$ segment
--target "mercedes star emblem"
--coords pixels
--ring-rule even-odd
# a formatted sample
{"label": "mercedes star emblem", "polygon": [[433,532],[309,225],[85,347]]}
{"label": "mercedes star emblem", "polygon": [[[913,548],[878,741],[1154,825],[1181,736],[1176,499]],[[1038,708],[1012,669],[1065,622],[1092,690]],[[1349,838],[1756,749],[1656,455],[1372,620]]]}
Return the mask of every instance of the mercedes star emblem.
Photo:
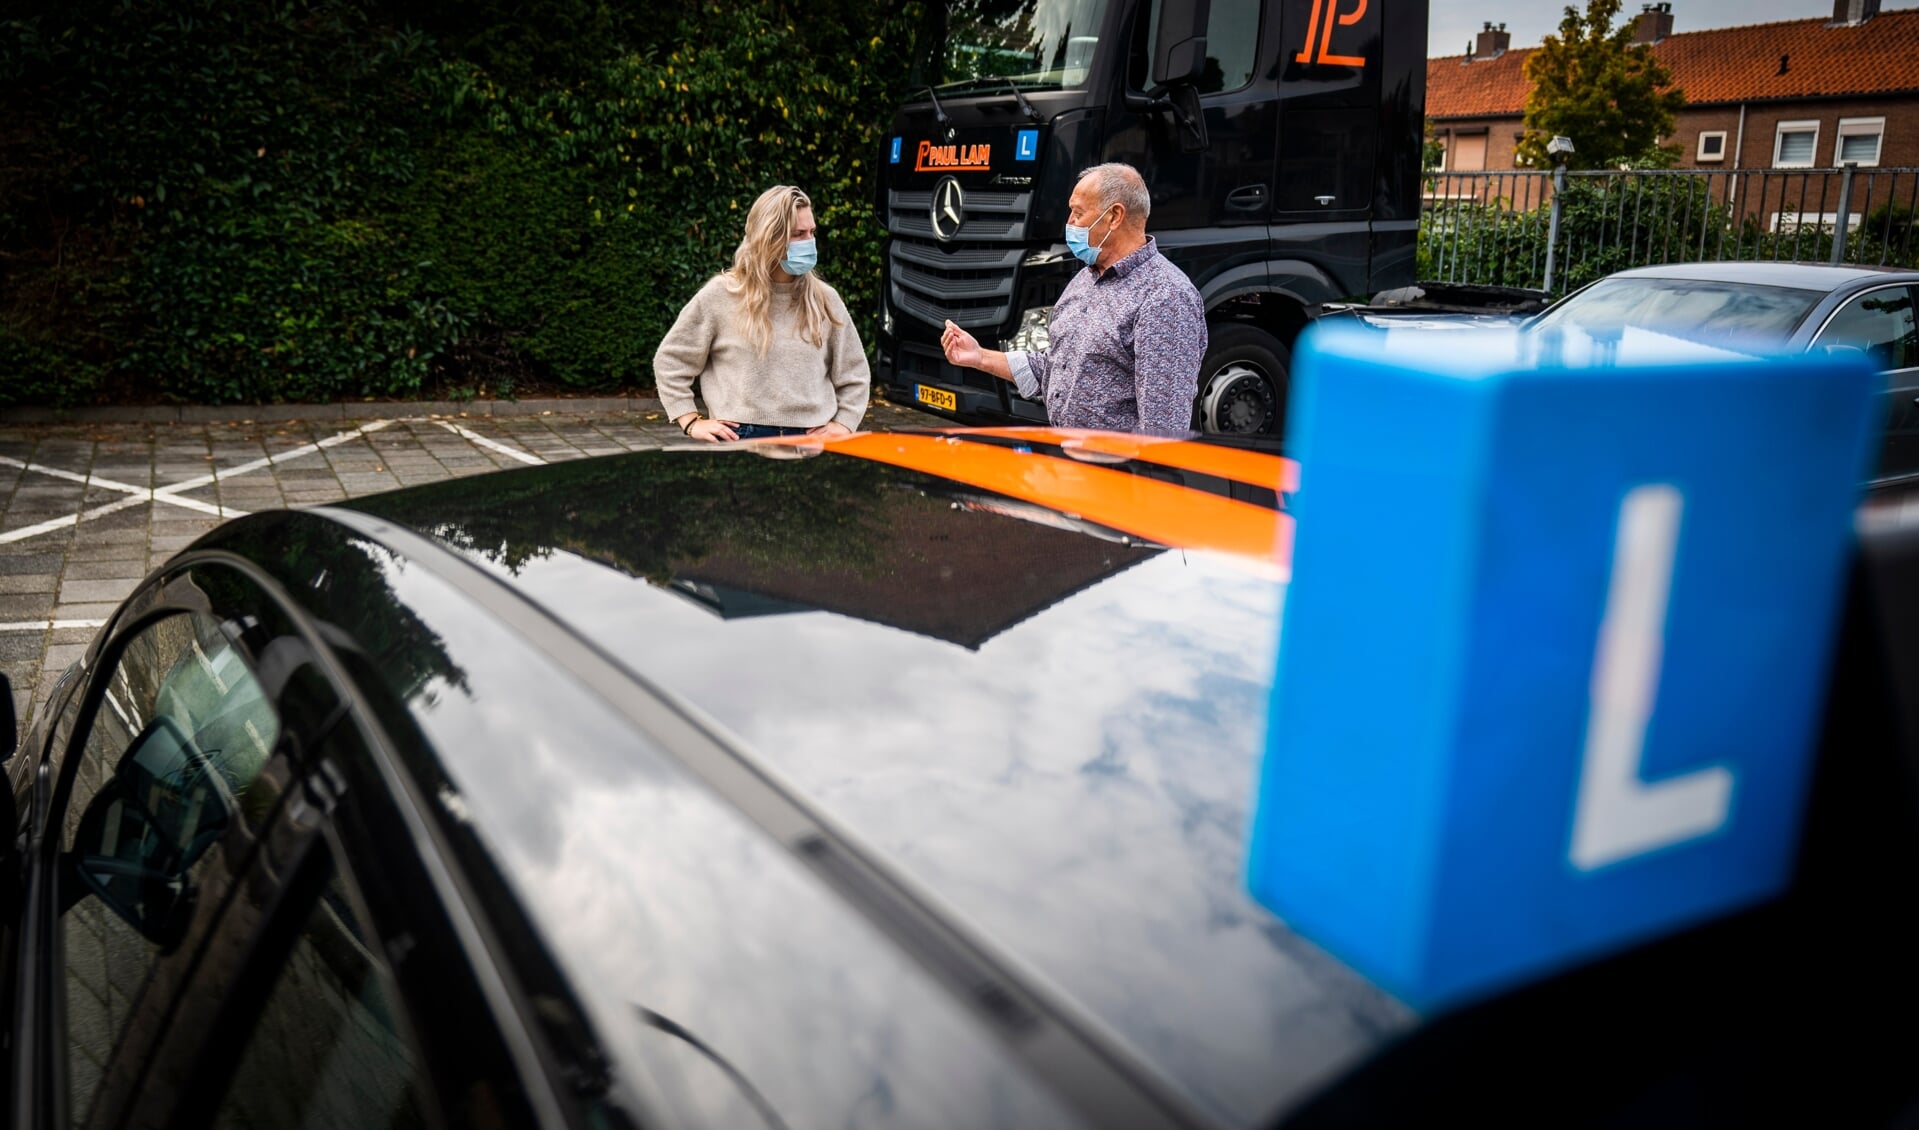
{"label": "mercedes star emblem", "polygon": [[955,239],[964,220],[964,194],[956,177],[948,176],[941,179],[936,186],[932,198],[931,219],[934,235],[943,242]]}

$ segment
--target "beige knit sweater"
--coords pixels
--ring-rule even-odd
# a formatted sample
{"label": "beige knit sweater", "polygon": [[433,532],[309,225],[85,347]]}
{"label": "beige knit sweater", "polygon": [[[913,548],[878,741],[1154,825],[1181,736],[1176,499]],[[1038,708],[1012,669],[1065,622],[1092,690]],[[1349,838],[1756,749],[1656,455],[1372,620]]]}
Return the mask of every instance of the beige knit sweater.
{"label": "beige knit sweater", "polygon": [[658,347],[653,361],[656,386],[669,420],[696,410],[693,387],[696,379],[709,417],[732,422],[793,427],[816,427],[833,420],[857,431],[867,408],[871,377],[863,347],[841,297],[828,286],[828,308],[840,325],[824,325],[824,346],[809,345],[798,337],[798,281],[774,285],[771,301],[772,339],[767,354],[761,358],[735,318],[737,299],[715,276],[688,303]]}

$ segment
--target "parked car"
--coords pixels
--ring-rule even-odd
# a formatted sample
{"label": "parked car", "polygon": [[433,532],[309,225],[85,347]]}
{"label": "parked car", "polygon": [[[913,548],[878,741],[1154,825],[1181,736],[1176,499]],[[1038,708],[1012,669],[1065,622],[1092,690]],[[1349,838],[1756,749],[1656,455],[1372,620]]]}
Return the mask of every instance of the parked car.
{"label": "parked car", "polygon": [[[17,1127],[232,1126],[1298,1126],[1372,1124],[1883,1124],[1916,1108],[1914,1005],[1911,751],[1894,737],[1901,692],[1881,637],[1919,590],[1914,515],[1878,502],[1838,664],[1800,880],[1789,898],[1445,1015],[1418,1015],[1293,932],[1244,893],[1241,862],[1291,532],[1292,465],[1268,454],[1190,442],[1018,429],[851,436],[645,453],[512,471],[223,525],[157,571],[116,611],[11,756],[1,897],[10,1121]],[[1415,688],[1379,687],[1381,710]]]}
{"label": "parked car", "polygon": [[[1857,349],[1887,375],[1885,444],[1873,480],[1880,484],[1919,478],[1919,320],[1915,319],[1915,297],[1919,297],[1919,271],[1769,262],[1715,262],[1662,265],[1618,272],[1587,285],[1533,316],[1519,318],[1513,295],[1478,296],[1469,288],[1447,288],[1444,302],[1431,308],[1419,303],[1332,308],[1332,317],[1351,318],[1394,333],[1484,328],[1488,323],[1506,322],[1529,334],[1575,333],[1614,339],[1627,329],[1647,331],[1699,345],[1748,352],[1798,352],[1813,349]],[[1484,313],[1463,313],[1475,301],[1488,304]]]}

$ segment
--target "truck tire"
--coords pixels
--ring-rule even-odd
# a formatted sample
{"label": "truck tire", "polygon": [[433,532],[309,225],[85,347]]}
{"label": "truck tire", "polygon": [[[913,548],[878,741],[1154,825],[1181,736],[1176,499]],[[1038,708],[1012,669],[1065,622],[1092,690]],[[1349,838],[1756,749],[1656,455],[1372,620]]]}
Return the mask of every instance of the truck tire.
{"label": "truck tire", "polygon": [[1209,347],[1201,365],[1195,415],[1197,429],[1205,432],[1242,435],[1282,435],[1289,387],[1290,349],[1275,337],[1259,327],[1243,323],[1225,323],[1211,326]]}

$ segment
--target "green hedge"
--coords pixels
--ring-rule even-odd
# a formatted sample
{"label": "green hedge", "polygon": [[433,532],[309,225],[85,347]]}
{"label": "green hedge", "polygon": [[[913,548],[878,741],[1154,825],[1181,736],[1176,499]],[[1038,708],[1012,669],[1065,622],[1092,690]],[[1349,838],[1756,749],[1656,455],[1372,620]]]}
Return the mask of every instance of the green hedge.
{"label": "green hedge", "polygon": [[880,233],[871,211],[873,154],[898,94],[916,11],[829,5],[800,19],[778,3],[689,4],[630,12],[581,0],[554,5],[531,25],[464,9],[459,26],[433,5],[402,26],[384,8],[352,0],[84,0],[75,7],[0,22],[0,131],[9,155],[0,190],[0,402],[75,403],[108,398],[243,402],[496,391],[533,379],[585,389],[650,383],[650,354],[682,302],[730,256],[747,203],[770,183],[798,183],[814,196],[822,228],[822,275],[839,287],[870,337]]}

